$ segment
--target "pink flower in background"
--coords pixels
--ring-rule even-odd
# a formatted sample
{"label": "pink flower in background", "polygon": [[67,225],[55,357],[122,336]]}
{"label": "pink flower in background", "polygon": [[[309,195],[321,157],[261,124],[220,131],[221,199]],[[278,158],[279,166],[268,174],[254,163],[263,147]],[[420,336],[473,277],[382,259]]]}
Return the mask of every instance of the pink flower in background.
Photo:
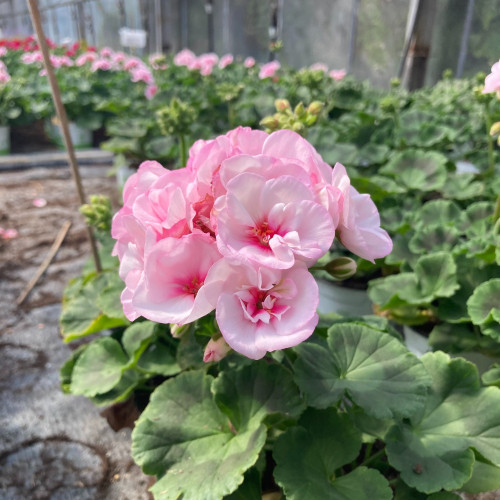
{"label": "pink flower in background", "polygon": [[144,63],[139,58],[135,57],[130,57],[124,62],[123,69],[126,71],[130,71],[130,70],[144,66]]}
{"label": "pink flower in background", "polygon": [[47,200],[43,198],[36,198],[34,199],[33,199],[32,203],[35,207],[40,208],[45,207],[47,204]]}
{"label": "pink flower in background", "polygon": [[112,56],[114,52],[113,49],[112,49],[108,47],[105,47],[100,50],[100,56],[104,58],[110,57]]}
{"label": "pink flower in background", "polygon": [[112,54],[111,58],[113,65],[118,66],[122,65],[126,60],[127,62],[128,57],[125,53],[121,52],[116,52]]}
{"label": "pink flower in background", "polygon": [[4,84],[10,81],[11,79],[10,75],[9,74],[5,69],[1,68],[0,69],[0,84]]}
{"label": "pink flower in background", "polygon": [[19,234],[17,230],[13,228],[7,228],[9,229],[4,229],[0,234],[2,237],[2,238],[7,240],[17,238]]}
{"label": "pink flower in background", "polygon": [[148,68],[144,66],[139,67],[135,68],[130,71],[131,77],[131,81],[136,83],[137,82],[142,81],[149,85],[154,84],[154,80],[153,76],[151,72]]}
{"label": "pink flower in background", "polygon": [[206,280],[207,294],[214,303],[217,323],[227,344],[236,351],[252,359],[260,359],[269,351],[287,348],[298,344],[308,338],[313,332],[318,320],[316,310],[319,300],[318,288],[314,278],[305,267],[299,266],[286,270],[273,269],[240,264],[222,259],[215,264]]}
{"label": "pink flower in background", "polygon": [[8,52],[8,49],[7,48],[2,46],[1,48],[0,46],[0,57],[1,57],[5,56]]}
{"label": "pink flower in background", "polygon": [[174,56],[174,64],[178,66],[185,66],[190,67],[196,58],[196,56],[193,52],[188,49],[183,49]]}
{"label": "pink flower in background", "polygon": [[500,92],[500,60],[491,66],[491,73],[486,76],[484,88],[482,92],[483,93]]}
{"label": "pink flower in background", "polygon": [[265,64],[261,66],[259,73],[259,78],[262,79],[274,76],[275,73],[281,68],[281,64],[277,61],[272,61],[270,62]]}
{"label": "pink flower in background", "polygon": [[94,61],[98,58],[97,54],[94,52],[86,52],[78,57],[75,62],[75,65],[80,67],[88,63],[90,63]]}
{"label": "pink flower in background", "polygon": [[96,72],[98,70],[108,71],[112,69],[112,64],[109,59],[104,59],[100,58],[92,62],[91,69],[92,72]]}
{"label": "pink flower in background", "polygon": [[41,52],[39,51],[36,51],[32,52],[28,52],[24,53],[21,57],[21,61],[25,64],[32,64],[36,62],[43,62],[43,56]]}
{"label": "pink flower in background", "polygon": [[149,85],[148,85],[145,90],[145,97],[149,100],[151,100],[156,94],[158,90],[158,89],[157,85],[153,84]]}
{"label": "pink flower in background", "polygon": [[338,70],[332,70],[329,72],[329,76],[333,79],[339,81],[340,81],[345,77],[347,73],[345,69],[342,69]]}
{"label": "pink flower in background", "polygon": [[328,70],[328,66],[326,64],[319,62],[312,64],[309,69],[313,71],[321,71],[325,74]]}
{"label": "pink flower in background", "polygon": [[234,56],[231,54],[227,54],[222,56],[219,62],[219,68],[223,69],[224,68],[229,65],[233,63],[234,59]]}
{"label": "pink flower in background", "polygon": [[221,258],[213,239],[206,235],[200,234],[191,234],[181,238],[165,238],[152,247],[146,257],[144,274],[136,289],[132,304],[137,312],[150,320],[165,323],[187,324],[207,314],[213,310],[213,306],[204,283],[208,273],[214,263]]}
{"label": "pink flower in background", "polygon": [[256,62],[254,58],[252,57],[247,57],[244,61],[244,63],[243,63],[246,68],[250,68],[254,66],[255,66]]}

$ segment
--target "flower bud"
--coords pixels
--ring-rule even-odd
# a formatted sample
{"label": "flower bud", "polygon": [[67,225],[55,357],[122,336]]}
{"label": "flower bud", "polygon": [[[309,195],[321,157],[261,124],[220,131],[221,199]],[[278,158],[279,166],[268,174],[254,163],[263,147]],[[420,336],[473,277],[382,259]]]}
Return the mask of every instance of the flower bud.
{"label": "flower bud", "polygon": [[271,130],[275,130],[279,128],[279,123],[278,119],[273,116],[265,116],[260,122],[261,126]]}
{"label": "flower bud", "polygon": [[314,101],[309,105],[307,110],[309,114],[316,116],[320,114],[324,106],[323,102],[318,101]]}
{"label": "flower bud", "polygon": [[292,130],[300,134],[302,132],[303,132],[305,127],[303,123],[297,122],[295,122],[291,127]]}
{"label": "flower bud", "polygon": [[338,280],[346,279],[350,277],[355,274],[356,270],[356,263],[353,259],[346,257],[339,257],[334,259],[324,266],[324,270],[328,272],[332,277]]}
{"label": "flower bud", "polygon": [[275,102],[275,107],[278,112],[280,112],[290,108],[290,104],[288,100],[284,99],[276,99]]}
{"label": "flower bud", "polygon": [[170,324],[170,329],[171,335],[175,338],[181,338],[184,333],[186,332],[189,327],[189,325]]}
{"label": "flower bud", "polygon": [[214,340],[214,336],[210,339],[205,349],[203,359],[204,362],[217,362],[224,358],[230,351],[231,347],[225,341],[224,337],[220,336],[217,340]]}
{"label": "flower bud", "polygon": [[301,102],[295,107],[294,111],[295,115],[299,118],[300,118],[305,115],[305,110],[304,106],[302,102]]}
{"label": "flower bud", "polygon": [[496,122],[491,126],[490,131],[489,133],[492,137],[497,135],[500,134],[500,122]]}

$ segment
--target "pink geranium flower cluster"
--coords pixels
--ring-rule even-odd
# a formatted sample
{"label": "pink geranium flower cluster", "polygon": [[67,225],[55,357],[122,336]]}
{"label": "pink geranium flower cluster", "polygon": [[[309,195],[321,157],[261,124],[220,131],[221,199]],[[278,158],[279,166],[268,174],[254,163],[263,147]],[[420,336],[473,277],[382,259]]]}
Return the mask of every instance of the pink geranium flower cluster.
{"label": "pink geranium flower cluster", "polygon": [[11,77],[8,71],[6,65],[2,62],[4,61],[0,61],[0,84],[4,84],[10,81],[11,79]]}
{"label": "pink geranium flower cluster", "polygon": [[[318,286],[308,269],[329,250],[337,233],[345,246],[358,255],[370,260],[387,255],[392,249],[391,239],[381,227],[377,209],[368,195],[359,194],[350,184],[345,168],[339,163],[332,169],[305,139],[290,130],[280,130],[269,135],[264,132],[241,127],[210,141],[198,141],[192,146],[186,168],[170,171],[153,161],[144,162],[126,184],[123,192],[124,206],[113,218],[112,235],[117,241],[113,252],[120,258],[120,275],[127,285],[122,294],[122,302],[126,316],[132,321],[141,316],[160,323],[187,324],[215,310],[218,327],[227,344],[236,351],[252,359],[260,359],[267,352],[294,346],[310,336],[317,324]],[[214,359],[212,345],[207,359]]]}

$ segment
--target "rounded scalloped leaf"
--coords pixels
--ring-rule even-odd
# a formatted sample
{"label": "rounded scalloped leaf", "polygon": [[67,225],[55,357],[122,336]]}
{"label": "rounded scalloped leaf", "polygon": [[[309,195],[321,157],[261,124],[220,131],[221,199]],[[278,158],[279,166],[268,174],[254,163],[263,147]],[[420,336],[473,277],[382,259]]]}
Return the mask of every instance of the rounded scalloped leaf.
{"label": "rounded scalloped leaf", "polygon": [[464,200],[472,198],[476,198],[482,194],[484,190],[484,184],[481,182],[475,182],[475,174],[461,174],[457,175],[449,175],[447,181],[440,189],[440,191],[445,198],[451,199]]}
{"label": "rounded scalloped leaf", "polygon": [[409,189],[421,191],[432,191],[441,188],[444,184],[447,177],[446,164],[447,160],[445,156],[435,152],[427,152],[419,150],[412,150],[410,149],[396,154],[379,172],[385,174],[393,175],[397,180]]}
{"label": "rounded scalloped leaf", "polygon": [[327,343],[323,341],[303,343],[295,348],[298,354],[295,366],[296,381],[311,406],[318,408],[326,408],[334,405],[347,393],[357,405],[361,407],[369,414],[377,418],[407,417],[421,409],[425,401],[427,388],[430,381],[422,364],[399,340],[388,334],[357,324],[344,324],[336,324],[329,329]]}
{"label": "rounded scalloped leaf", "polygon": [[409,249],[416,254],[428,254],[432,252],[445,251],[450,251],[459,241],[458,232],[454,227],[437,225],[420,227],[411,239],[408,244]]}
{"label": "rounded scalloped leaf", "polygon": [[321,411],[309,409],[299,421],[299,425],[289,429],[277,439],[274,447],[273,456],[276,462],[274,473],[277,484],[282,486],[288,500],[301,500],[306,498],[340,500],[370,500],[374,498],[383,500],[392,498],[392,493],[387,481],[378,471],[364,467],[359,467],[346,475],[336,476],[336,470],[357,457],[361,444],[361,433],[355,428],[346,414],[340,414],[334,409]]}
{"label": "rounded scalloped leaf", "polygon": [[432,225],[456,225],[463,217],[461,208],[454,202],[447,200],[437,199],[439,200],[433,200],[425,203],[419,211],[416,217],[416,223],[419,225],[423,225],[427,226]]}
{"label": "rounded scalloped leaf", "polygon": [[500,465],[500,389],[493,387],[484,388],[480,386],[477,368],[471,363],[459,358],[451,360],[449,356],[441,352],[424,354],[421,359],[432,379],[432,382],[424,409],[406,421],[399,422],[393,426],[386,436],[386,449],[389,462],[392,466],[401,472],[401,478],[409,485],[425,493],[433,493],[442,489],[449,490],[458,489],[471,478],[475,459],[473,449],[478,451],[485,459],[496,465]]}
{"label": "rounded scalloped leaf", "polygon": [[71,393],[90,397],[106,393],[115,387],[120,381],[120,380],[129,360],[118,341],[110,337],[103,337],[89,344],[76,361],[72,372],[71,381]]}
{"label": "rounded scalloped leaf", "polygon": [[478,286],[467,302],[468,311],[472,322],[477,325],[482,325],[488,323],[495,322],[500,323],[500,278],[496,278],[485,282]]}
{"label": "rounded scalloped leaf", "polygon": [[137,422],[132,435],[132,452],[134,459],[146,473],[162,476],[151,489],[156,500],[176,500],[181,497],[197,500],[217,500],[235,491],[243,481],[245,471],[255,464],[266,439],[266,427],[255,418],[250,423],[242,422],[242,431],[236,432],[225,414],[218,408],[213,399],[211,389],[213,378],[202,371],[190,371],[168,380],[155,390],[148,405]]}

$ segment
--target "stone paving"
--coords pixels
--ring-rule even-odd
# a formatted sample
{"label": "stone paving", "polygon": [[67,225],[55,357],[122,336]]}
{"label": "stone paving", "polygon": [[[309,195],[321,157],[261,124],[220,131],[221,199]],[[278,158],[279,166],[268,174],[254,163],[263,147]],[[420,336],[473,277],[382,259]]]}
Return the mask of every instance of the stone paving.
{"label": "stone paving", "polygon": [[[35,168],[0,172],[0,227],[15,228],[19,234],[17,238],[0,242],[0,500],[115,500],[145,500],[151,498],[147,492],[148,479],[133,462],[130,455],[130,429],[112,430],[98,408],[85,398],[62,394],[59,385],[59,368],[70,355],[72,346],[63,343],[58,330],[59,304],[64,286],[70,278],[78,274],[89,253],[83,221],[77,210],[78,201],[68,168]],[[62,224],[67,220],[72,221],[72,226],[58,254],[21,308],[16,306],[14,301],[44,258]],[[87,194],[102,193],[111,195],[116,205],[117,193],[115,178],[106,176],[110,164],[82,167],[82,173]],[[48,204],[42,208],[35,207],[32,202],[35,197],[44,197]]]}

